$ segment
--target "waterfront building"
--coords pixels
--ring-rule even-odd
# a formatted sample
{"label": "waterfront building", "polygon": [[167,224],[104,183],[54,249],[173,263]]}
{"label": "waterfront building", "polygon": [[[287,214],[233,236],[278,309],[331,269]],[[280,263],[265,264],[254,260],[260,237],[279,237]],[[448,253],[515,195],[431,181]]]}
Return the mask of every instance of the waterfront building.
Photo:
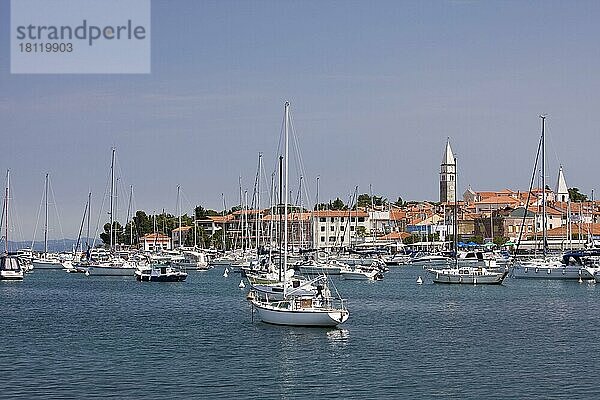
{"label": "waterfront building", "polygon": [[172,246],[171,241],[169,237],[160,233],[151,233],[142,237],[142,242],[144,251],[152,251],[171,250]]}

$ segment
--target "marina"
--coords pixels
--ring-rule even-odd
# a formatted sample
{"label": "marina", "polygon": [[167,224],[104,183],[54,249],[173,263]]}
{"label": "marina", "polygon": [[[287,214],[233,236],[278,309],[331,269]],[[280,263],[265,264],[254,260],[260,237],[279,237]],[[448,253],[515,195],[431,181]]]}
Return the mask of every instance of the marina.
{"label": "marina", "polygon": [[196,399],[361,399],[559,400],[600,399],[597,372],[600,356],[595,344],[600,334],[600,200],[597,196],[600,92],[597,88],[600,1],[436,1],[150,0],[0,0],[0,89],[0,400],[73,399],[179,400]]}

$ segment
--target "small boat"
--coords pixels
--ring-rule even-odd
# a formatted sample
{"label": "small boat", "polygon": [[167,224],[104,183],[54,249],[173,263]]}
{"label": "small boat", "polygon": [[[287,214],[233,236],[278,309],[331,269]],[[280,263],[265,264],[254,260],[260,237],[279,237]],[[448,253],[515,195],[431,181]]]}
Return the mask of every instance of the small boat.
{"label": "small boat", "polygon": [[177,266],[161,264],[159,265],[149,265],[137,268],[135,272],[135,276],[138,281],[155,282],[184,282],[188,275],[183,269]]}
{"label": "small boat", "polygon": [[0,256],[0,280],[23,280],[24,275],[23,266],[23,261],[19,259],[19,257],[15,255],[10,255],[4,254]]}
{"label": "small boat", "polygon": [[509,271],[505,270],[500,272],[490,271],[483,267],[454,267],[456,268],[432,269],[427,269],[427,272],[431,274],[434,283],[463,284],[502,284]]}
{"label": "small boat", "polygon": [[91,263],[85,266],[85,275],[88,276],[92,275],[97,276],[133,276],[136,270],[136,266],[125,261],[121,259],[116,258],[106,262],[95,263]]}
{"label": "small boat", "polygon": [[340,306],[336,306],[330,302],[331,299],[316,297],[312,296],[300,296],[287,298],[283,300],[272,302],[258,300],[254,298],[251,300],[253,308],[257,312],[259,317],[263,322],[276,325],[299,326],[331,327],[336,326],[346,321],[349,317],[349,313],[342,302]]}
{"label": "small boat", "polygon": [[379,270],[374,268],[355,267],[347,269],[341,271],[340,275],[343,279],[350,280],[382,280],[384,276]]}
{"label": "small boat", "polygon": [[190,269],[204,271],[213,268],[213,265],[209,265],[206,257],[205,253],[195,251],[191,251],[185,250],[181,256],[173,257],[172,259],[172,263],[183,268],[187,270]]}
{"label": "small boat", "polygon": [[5,253],[0,256],[0,280],[23,280],[24,274],[25,261],[21,260],[18,255],[9,253],[9,222],[8,224],[9,216],[9,201],[10,197],[9,193],[10,183],[10,170],[8,170],[7,175],[4,204],[4,212],[1,219],[3,219],[4,225],[4,238]]}
{"label": "small boat", "polygon": [[340,275],[342,270],[345,267],[340,263],[333,263],[329,262],[327,263],[318,262],[314,260],[307,260],[296,264],[295,268],[302,274],[307,275],[317,275],[321,274],[334,275]]}
{"label": "small boat", "polygon": [[441,255],[423,254],[417,254],[410,262],[411,265],[418,266],[423,266],[423,268],[429,267],[440,266],[448,266],[452,264],[452,258],[445,256]]}
{"label": "small boat", "polygon": [[[317,294],[302,295],[296,294],[296,288],[288,288],[286,274],[282,274],[283,278],[282,296],[281,300],[274,300],[267,295],[261,296],[258,292],[251,291],[248,296],[252,306],[253,316],[255,311],[262,322],[278,325],[295,326],[312,326],[333,327],[346,321],[349,316],[349,312],[345,304],[345,300],[341,298],[337,290],[335,299],[331,294],[328,284],[328,276],[320,275],[309,282],[317,287]],[[282,271],[287,271],[288,267],[288,197],[289,193],[286,189],[283,216],[284,221],[283,232],[283,256]],[[289,102],[286,101],[284,122],[285,148],[282,160],[285,160],[285,187],[288,187],[288,168]],[[284,167],[280,163],[280,168]]]}

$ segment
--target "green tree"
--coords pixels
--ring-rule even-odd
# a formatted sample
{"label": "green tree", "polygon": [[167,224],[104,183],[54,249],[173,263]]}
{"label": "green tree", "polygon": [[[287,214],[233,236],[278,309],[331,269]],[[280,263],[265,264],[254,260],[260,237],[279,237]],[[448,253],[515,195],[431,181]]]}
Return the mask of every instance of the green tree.
{"label": "green tree", "polygon": [[570,201],[574,202],[587,201],[587,195],[580,193],[579,189],[575,187],[573,188],[568,188],[569,197]]}
{"label": "green tree", "polygon": [[498,237],[494,237],[493,243],[499,246],[501,246],[508,242],[509,238],[505,237],[497,236]]}
{"label": "green tree", "polygon": [[397,201],[393,203],[395,206],[400,207],[404,206],[405,203],[404,202],[402,198],[400,197],[398,197]]}
{"label": "green tree", "polygon": [[336,198],[330,205],[330,209],[333,210],[347,210],[348,208],[340,198]]}
{"label": "green tree", "polygon": [[217,211],[209,209],[205,209],[205,208],[199,205],[197,205],[194,210],[195,219],[199,220],[204,219],[205,219],[209,216],[214,216],[219,215]]}
{"label": "green tree", "polygon": [[356,231],[356,235],[359,237],[365,237],[367,235],[366,228],[363,226],[357,226]]}
{"label": "green tree", "polygon": [[479,235],[476,235],[472,237],[471,236],[470,241],[471,241],[478,244],[483,244],[483,237]]}
{"label": "green tree", "polygon": [[[123,238],[123,232],[122,227],[119,222],[113,220],[113,237],[115,241],[113,244],[124,243]],[[99,235],[104,244],[110,245],[110,223],[106,223],[103,228],[104,232]]]}

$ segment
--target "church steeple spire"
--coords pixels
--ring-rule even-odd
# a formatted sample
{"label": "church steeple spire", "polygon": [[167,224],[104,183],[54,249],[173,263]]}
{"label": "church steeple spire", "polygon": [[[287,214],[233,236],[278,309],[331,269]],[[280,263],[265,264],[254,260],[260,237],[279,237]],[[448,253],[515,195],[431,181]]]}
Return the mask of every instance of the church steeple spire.
{"label": "church steeple spire", "polygon": [[443,156],[440,171],[440,203],[455,202],[456,169],[455,158],[450,145],[450,141],[448,137],[445,150]]}
{"label": "church steeple spire", "polygon": [[564,166],[560,165],[557,182],[556,189],[556,197],[557,201],[563,202],[567,202],[569,198],[568,186],[567,186],[565,178],[563,172],[563,167]]}

